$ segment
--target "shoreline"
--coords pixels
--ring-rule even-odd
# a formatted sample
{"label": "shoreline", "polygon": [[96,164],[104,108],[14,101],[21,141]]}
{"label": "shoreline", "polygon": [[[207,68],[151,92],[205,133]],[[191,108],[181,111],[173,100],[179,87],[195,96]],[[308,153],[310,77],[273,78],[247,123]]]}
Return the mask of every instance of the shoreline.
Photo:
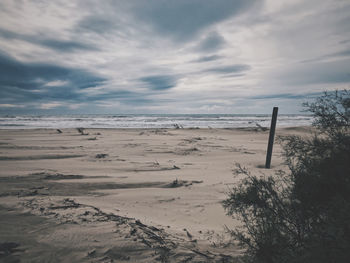
{"label": "shoreline", "polygon": [[[44,128],[76,128],[81,127],[94,129],[97,128],[103,128],[114,129],[112,128],[141,129],[166,128],[166,129],[179,128],[231,128],[258,127],[256,126],[270,127],[271,118],[271,114],[221,114],[209,115],[205,114],[199,115],[188,114],[184,115],[140,115],[136,114],[127,116],[113,115],[84,115],[62,116],[18,116],[11,118],[0,117],[0,129],[21,129]],[[282,127],[286,127],[310,125],[312,121],[312,116],[301,114],[280,114],[278,117],[278,125]]]}
{"label": "shoreline", "polygon": [[[253,126],[231,127],[185,127],[181,128],[167,127],[169,128],[163,127],[149,127],[141,128],[143,127],[138,128],[130,127],[131,128],[125,127],[113,127],[109,128],[103,127],[102,128],[96,127],[91,128],[82,126],[76,127],[71,127],[65,128],[59,127],[55,128],[49,127],[40,127],[18,128],[14,128],[10,126],[5,128],[0,126],[0,131],[4,130],[11,131],[16,131],[41,130],[56,131],[57,129],[64,130],[77,130],[78,128],[82,128],[86,130],[123,130],[128,131],[133,130],[135,131],[144,130],[148,131],[153,130],[200,130],[198,129],[205,130],[237,130],[258,131],[262,131],[261,127],[258,126]],[[276,129],[282,130],[287,129],[287,130],[302,129],[309,129],[313,127],[312,125],[303,125],[285,126],[281,126],[277,124]],[[269,129],[269,127],[262,127],[264,129]]]}

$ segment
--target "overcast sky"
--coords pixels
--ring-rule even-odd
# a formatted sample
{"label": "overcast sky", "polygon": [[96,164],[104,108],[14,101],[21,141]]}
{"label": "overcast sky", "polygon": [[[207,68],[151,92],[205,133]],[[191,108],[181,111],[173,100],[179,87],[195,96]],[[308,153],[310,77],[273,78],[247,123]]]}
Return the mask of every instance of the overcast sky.
{"label": "overcast sky", "polygon": [[270,113],[273,106],[279,106],[282,113],[298,113],[302,102],[328,90],[350,88],[350,1],[322,0],[275,0],[259,1],[237,0],[37,0],[0,0],[0,114],[117,113]]}

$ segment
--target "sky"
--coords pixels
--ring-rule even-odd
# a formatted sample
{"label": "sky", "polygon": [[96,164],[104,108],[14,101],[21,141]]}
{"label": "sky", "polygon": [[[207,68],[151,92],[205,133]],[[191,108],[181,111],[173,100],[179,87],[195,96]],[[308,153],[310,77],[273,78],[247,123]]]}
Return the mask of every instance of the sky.
{"label": "sky", "polygon": [[133,114],[238,114],[271,113],[273,106],[278,106],[281,113],[298,113],[302,110],[301,103],[312,99],[326,90],[349,89],[350,83],[350,0],[268,0],[264,1],[242,0],[56,0],[0,0],[0,114],[114,114],[118,113]]}

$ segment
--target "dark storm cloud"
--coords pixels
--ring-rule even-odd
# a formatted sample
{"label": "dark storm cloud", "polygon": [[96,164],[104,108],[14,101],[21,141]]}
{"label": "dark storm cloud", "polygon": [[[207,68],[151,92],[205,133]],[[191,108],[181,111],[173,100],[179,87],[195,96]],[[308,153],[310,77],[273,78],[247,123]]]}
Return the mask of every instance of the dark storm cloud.
{"label": "dark storm cloud", "polygon": [[[220,0],[212,1],[192,0],[178,0],[174,1],[156,0],[140,0],[136,1],[116,1],[104,2],[104,6],[98,5],[95,3],[88,7],[90,14],[82,18],[75,26],[74,32],[92,32],[103,35],[111,33],[113,31],[120,31],[123,35],[129,26],[140,29],[145,25],[149,25],[157,35],[163,37],[165,36],[177,41],[185,41],[190,40],[196,37],[200,31],[214,24],[243,13],[257,2],[256,0]],[[221,40],[213,35],[203,47],[209,48],[213,45],[218,45]],[[83,2],[82,8],[86,8],[86,3]]]}
{"label": "dark storm cloud", "polygon": [[[41,63],[22,63],[10,57],[0,53],[0,71],[5,74],[0,75],[0,103],[23,104],[36,102],[39,103],[49,103],[53,101],[73,103],[87,103],[104,102],[114,100],[119,101],[123,101],[129,105],[133,104],[137,105],[142,104],[151,103],[151,100],[147,98],[147,94],[142,96],[138,93],[125,90],[116,90],[101,92],[97,94],[91,94],[88,92],[82,93],[81,91],[87,88],[91,88],[100,86],[104,84],[105,79],[85,71],[81,70],[62,67]],[[53,84],[49,86],[45,85],[51,81],[64,81],[63,85],[59,84],[56,86]]]}
{"label": "dark storm cloud", "polygon": [[219,49],[224,46],[225,42],[225,40],[221,35],[216,32],[212,32],[198,45],[197,50],[204,52],[210,52],[215,51]]}
{"label": "dark storm cloud", "polygon": [[251,69],[251,66],[244,64],[237,64],[233,65],[230,65],[217,67],[211,68],[205,71],[208,72],[223,74],[229,74],[242,73]]}
{"label": "dark storm cloud", "polygon": [[[324,0],[319,6],[317,0],[303,1],[286,1],[282,6],[278,0],[267,1],[247,0],[111,0],[13,1],[7,0],[0,3],[0,50],[8,52],[0,54],[0,107],[10,111],[20,104],[20,110],[55,109],[59,111],[80,109],[86,111],[139,111],[152,113],[157,110],[165,112],[196,112],[202,107],[213,113],[223,111],[235,112],[236,104],[230,107],[232,100],[241,99],[245,110],[252,112],[271,105],[266,101],[302,101],[305,92],[316,92],[325,88],[331,90],[348,86],[350,82],[350,42],[348,33],[350,28],[350,5],[345,1]],[[182,77],[185,81],[180,84],[187,89],[177,88]],[[202,83],[206,88],[206,93],[198,88]],[[83,66],[74,67],[61,66],[66,64]],[[27,63],[14,58],[26,58]],[[248,100],[252,109],[245,107]]]}
{"label": "dark storm cloud", "polygon": [[9,40],[19,40],[34,44],[40,45],[57,51],[64,52],[70,52],[78,50],[98,50],[98,48],[88,44],[77,41],[67,40],[61,40],[57,39],[49,38],[39,35],[33,35],[21,34],[9,31],[4,29],[0,29],[0,37]]}
{"label": "dark storm cloud", "polygon": [[143,77],[138,80],[140,80],[146,84],[150,89],[155,90],[167,90],[172,88],[176,86],[177,80],[177,78],[173,76],[169,75],[153,75],[151,76]]}
{"label": "dark storm cloud", "polygon": [[[78,99],[79,97],[78,90],[99,86],[103,84],[105,79],[83,70],[54,65],[46,63],[27,63],[21,62],[5,54],[0,52],[0,95],[5,100],[10,98],[14,99],[19,98],[28,100],[41,98],[64,99]],[[55,83],[60,82],[59,84],[55,85]],[[50,86],[46,85],[51,82]]]}
{"label": "dark storm cloud", "polygon": [[181,41],[192,39],[203,29],[213,24],[224,20],[230,17],[241,13],[254,4],[257,1],[247,0],[224,0],[206,1],[204,4],[202,0],[182,0],[170,1],[148,0],[146,1],[137,1],[137,5],[132,8],[135,18],[152,25],[155,30],[161,35],[167,35],[173,37],[173,39]]}
{"label": "dark storm cloud", "polygon": [[6,86],[0,85],[0,102],[7,103],[16,103],[29,102],[37,100],[41,100],[42,94],[34,93],[28,90],[24,90],[19,88],[15,86]]}

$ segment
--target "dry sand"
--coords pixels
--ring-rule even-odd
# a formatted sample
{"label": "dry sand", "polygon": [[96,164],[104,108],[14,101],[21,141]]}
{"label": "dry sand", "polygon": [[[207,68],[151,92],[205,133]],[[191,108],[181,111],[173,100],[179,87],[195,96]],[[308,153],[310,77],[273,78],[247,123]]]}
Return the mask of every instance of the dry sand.
{"label": "dry sand", "polygon": [[[278,170],[285,170],[279,144],[275,144],[271,170],[264,169],[268,132],[254,129],[90,129],[83,131],[88,135],[81,135],[74,129],[62,129],[62,134],[55,130],[38,129],[34,130],[0,130],[0,261],[5,262],[213,262],[235,262],[234,258],[242,252],[229,238],[224,226],[235,228],[240,224],[226,215],[220,203],[225,197],[230,188],[239,179],[232,174],[236,162],[256,173],[272,174]],[[309,128],[277,128],[277,135],[295,134],[304,135]]]}

